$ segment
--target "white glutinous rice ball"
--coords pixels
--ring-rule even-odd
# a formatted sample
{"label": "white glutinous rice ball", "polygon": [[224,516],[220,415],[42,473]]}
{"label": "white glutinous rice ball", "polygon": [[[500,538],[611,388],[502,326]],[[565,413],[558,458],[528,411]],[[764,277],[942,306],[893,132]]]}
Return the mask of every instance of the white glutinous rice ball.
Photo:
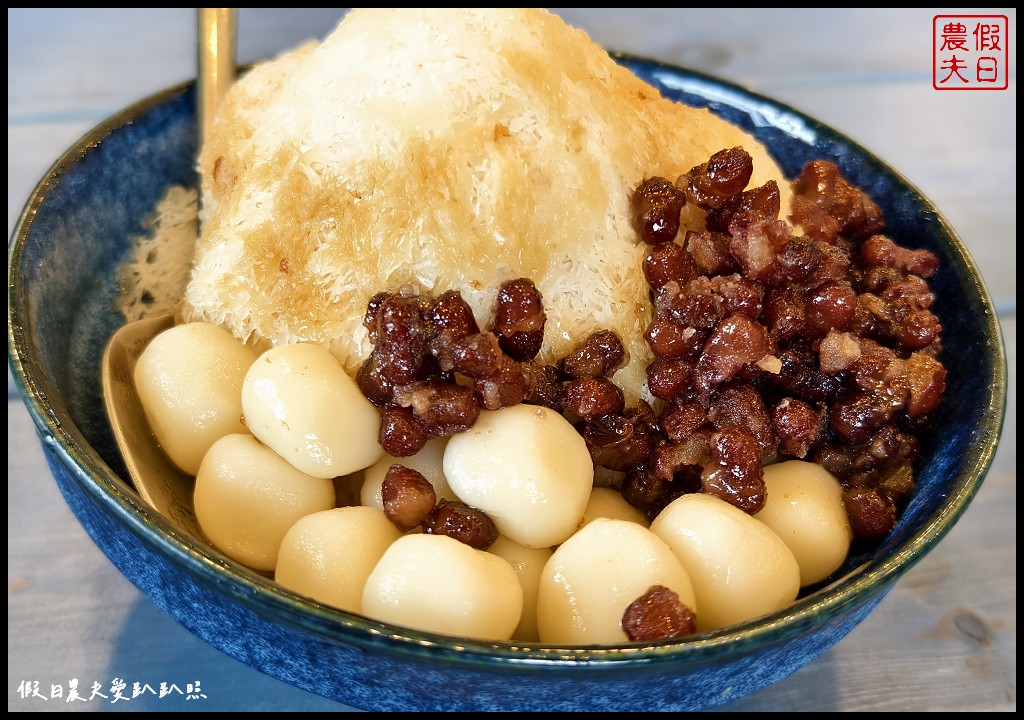
{"label": "white glutinous rice ball", "polygon": [[764,507],[753,517],[770,527],[792,551],[800,567],[800,585],[806,586],[825,580],[842,565],[848,555],[853,533],[842,499],[843,491],[840,482],[823,467],[815,463],[798,460],[792,460],[766,466],[764,473],[767,497]]}
{"label": "white glutinous rice ball", "polygon": [[332,480],[309,476],[296,469],[249,434],[232,434],[217,440],[204,458],[196,478],[194,497],[195,511],[201,530],[217,548],[233,559],[251,568],[262,571],[274,571],[282,539],[295,522],[304,516],[334,507],[335,492]]}
{"label": "white glutinous rice ball", "polygon": [[302,472],[321,478],[341,476],[369,467],[381,458],[383,450],[379,444],[380,414],[326,347],[309,342],[274,347],[259,356],[245,377],[242,395],[242,404],[248,428],[257,438]]}
{"label": "white glutinous rice ball", "polygon": [[537,596],[541,573],[552,553],[551,548],[528,548],[501,535],[487,550],[507,560],[515,571],[523,591],[523,607],[521,619],[513,634],[511,639],[524,642],[534,642],[538,641],[537,620]]}
{"label": "white glutinous rice ball", "polygon": [[668,544],[687,570],[692,581],[698,604],[697,631],[712,630],[741,622],[782,609],[794,601],[800,588],[798,563],[787,546],[768,526],[724,500],[707,494],[695,493],[680,496],[663,509],[651,524],[651,530]]}
{"label": "white glutinous rice ball", "polygon": [[362,612],[362,594],[368,577],[388,547],[402,535],[380,508],[351,506],[325,510],[302,517],[288,530],[280,546],[274,580],[285,587],[342,610],[358,613]]}
{"label": "white glutinous rice ball", "polygon": [[476,549],[445,535],[409,534],[401,537],[388,548],[367,580],[363,595],[363,613],[374,619],[416,629],[458,637],[494,641],[508,640],[520,621],[523,605],[523,593],[515,571],[505,559],[489,552]]}
{"label": "white glutinous rice ball", "polygon": [[562,415],[546,407],[522,404],[491,411],[483,411],[471,430],[451,436],[444,453],[444,473],[453,492],[465,503],[482,510],[490,516],[501,534],[527,547],[538,548],[554,546],[566,540],[578,527],[591,494],[594,474],[593,461],[582,437]]}
{"label": "white glutinous rice ball", "polygon": [[542,572],[538,593],[537,608],[539,639],[544,643],[577,645],[586,644],[618,644],[628,640],[622,625],[623,616],[629,605],[645,594],[652,586],[659,585],[674,591],[681,602],[695,612],[699,620],[701,611],[688,572],[666,543],[643,525],[623,519],[596,518],[578,531],[555,550]]}
{"label": "white glutinous rice ball", "polygon": [[228,434],[247,432],[242,420],[242,384],[245,376],[257,355],[227,331],[215,325],[203,322],[193,322],[172,327],[158,334],[141,353],[134,370],[134,384],[149,424],[158,442],[172,462],[187,474],[195,476],[204,456],[215,441]]}
{"label": "white glutinous rice ball", "polygon": [[649,525],[640,510],[628,503],[619,490],[607,487],[594,487],[584,513],[581,525],[584,525],[599,517],[628,520],[639,524],[645,527]]}

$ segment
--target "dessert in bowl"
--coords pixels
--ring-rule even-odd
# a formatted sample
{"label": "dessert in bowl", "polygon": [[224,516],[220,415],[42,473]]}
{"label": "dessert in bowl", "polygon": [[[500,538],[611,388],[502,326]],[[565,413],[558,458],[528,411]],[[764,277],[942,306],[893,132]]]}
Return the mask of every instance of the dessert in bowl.
{"label": "dessert in bowl", "polygon": [[[122,480],[91,375],[106,336],[122,321],[108,306],[117,291],[113,276],[140,224],[169,184],[191,185],[194,150],[189,88],[177,88],[97,130],[103,141],[41,186],[12,248],[12,363],[43,433],[66,497],[97,541],[131,579],[200,636],[272,674],[313,690],[363,707],[476,708],[672,708],[701,707],[745,693],[792,671],[827,648],[861,619],[901,573],[946,531],[968,502],[990,459],[1001,415],[1001,350],[988,301],[968,255],[932,207],[885,165],[840,136],[787,108],[708,78],[636,59],[619,60],[668,96],[712,107],[758,136],[791,178],[808,161],[829,158],[882,205],[892,234],[902,242],[934,251],[942,263],[933,281],[936,314],[941,318],[949,383],[931,433],[924,437],[916,490],[894,531],[882,542],[850,557],[846,571],[830,587],[807,595],[785,611],[732,628],[674,641],[606,647],[477,642],[406,630],[332,610],[281,589],[205,544],[183,537],[142,506]],[[73,323],[58,309],[92,299]],[[111,196],[117,198],[118,218],[102,208]],[[63,211],[76,212],[74,224],[60,221]],[[89,174],[91,190],[82,188],[80,172]]]}

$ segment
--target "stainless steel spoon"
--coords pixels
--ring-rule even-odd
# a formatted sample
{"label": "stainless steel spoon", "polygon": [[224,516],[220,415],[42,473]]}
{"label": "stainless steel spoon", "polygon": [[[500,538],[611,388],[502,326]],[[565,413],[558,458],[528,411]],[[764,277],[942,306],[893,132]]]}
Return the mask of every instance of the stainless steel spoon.
{"label": "stainless steel spoon", "polygon": [[[137,359],[151,339],[174,324],[173,316],[166,315],[129,322],[113,334],[104,350],[101,366],[101,385],[107,412],[113,433],[134,486],[142,499],[193,537],[203,538],[193,508],[193,478],[172,464],[158,444],[150,429],[134,384],[134,370]],[[205,136],[217,106],[235,78],[236,8],[198,8],[197,127],[200,143]]]}

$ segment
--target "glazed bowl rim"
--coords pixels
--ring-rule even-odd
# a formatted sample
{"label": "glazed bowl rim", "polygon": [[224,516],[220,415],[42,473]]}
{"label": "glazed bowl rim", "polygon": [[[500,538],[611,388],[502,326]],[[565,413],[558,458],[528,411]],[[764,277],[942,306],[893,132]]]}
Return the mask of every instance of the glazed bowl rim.
{"label": "glazed bowl rim", "polygon": [[[974,497],[990,466],[1001,434],[1006,404],[1006,363],[1001,331],[993,313],[989,313],[987,333],[997,341],[993,367],[995,378],[982,428],[988,431],[973,463],[952,485],[943,507],[882,558],[873,558],[841,578],[776,613],[686,640],[614,646],[568,647],[542,644],[467,640],[392,626],[320,604],[280,587],[267,578],[216,553],[149,508],[132,488],[110,468],[79,430],[40,361],[32,356],[32,319],[22,312],[20,270],[24,248],[36,212],[67,169],[114,131],[156,107],[175,100],[195,84],[191,81],[168,87],[124,108],[92,128],[52,165],[34,189],[18,221],[9,244],[9,366],[45,448],[54,453],[88,495],[141,540],[197,581],[215,586],[251,610],[334,642],[397,656],[473,666],[558,669],[599,668],[632,669],[723,661],[787,640],[888,590],[898,577],[920,560],[952,527]],[[956,232],[929,200],[892,167],[838,131],[785,104],[729,82],[699,72],[631,55],[612,53],[617,60],[686,76],[790,113],[820,127],[874,159],[936,215],[937,221],[991,309],[991,300],[974,263]]]}

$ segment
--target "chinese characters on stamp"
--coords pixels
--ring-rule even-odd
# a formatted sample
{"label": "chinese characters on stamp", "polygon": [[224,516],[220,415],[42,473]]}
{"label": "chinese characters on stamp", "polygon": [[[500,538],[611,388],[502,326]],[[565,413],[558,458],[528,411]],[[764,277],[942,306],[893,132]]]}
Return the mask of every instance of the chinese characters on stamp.
{"label": "chinese characters on stamp", "polygon": [[184,685],[184,689],[176,683],[161,682],[155,687],[147,683],[134,682],[130,684],[122,678],[115,677],[108,686],[96,681],[80,685],[78,678],[72,678],[65,684],[50,684],[48,689],[42,686],[38,680],[22,680],[18,686],[17,693],[21,699],[36,699],[68,703],[93,701],[114,703],[125,702],[147,695],[162,699],[169,697],[178,697],[187,700],[199,700],[207,698],[198,680]]}
{"label": "chinese characters on stamp", "polygon": [[936,15],[933,19],[933,87],[938,90],[1007,90],[1009,73],[1008,62],[1008,18],[1004,15]]}

